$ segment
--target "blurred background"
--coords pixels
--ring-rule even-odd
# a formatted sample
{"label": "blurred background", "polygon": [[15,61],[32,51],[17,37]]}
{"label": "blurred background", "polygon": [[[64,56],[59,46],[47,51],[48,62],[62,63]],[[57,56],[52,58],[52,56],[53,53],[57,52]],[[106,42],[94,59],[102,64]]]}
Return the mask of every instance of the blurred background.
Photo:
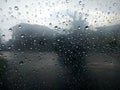
{"label": "blurred background", "polygon": [[0,0],[0,90],[62,90],[78,90],[82,89],[89,90],[119,90],[120,88],[119,83],[120,85],[120,0],[98,0],[100,1],[92,0],[32,0]]}

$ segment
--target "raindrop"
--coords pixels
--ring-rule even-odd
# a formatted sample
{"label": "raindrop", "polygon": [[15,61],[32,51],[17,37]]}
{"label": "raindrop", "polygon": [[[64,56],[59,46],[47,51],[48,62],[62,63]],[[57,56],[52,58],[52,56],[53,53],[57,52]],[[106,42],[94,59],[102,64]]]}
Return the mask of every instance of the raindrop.
{"label": "raindrop", "polygon": [[110,14],[110,12],[107,13]]}
{"label": "raindrop", "polygon": [[25,37],[22,33],[21,36],[21,38],[24,38]]}
{"label": "raindrop", "polygon": [[9,28],[9,31],[12,31],[12,28]]}
{"label": "raindrop", "polygon": [[10,51],[11,47],[11,46],[9,46],[8,48]]}
{"label": "raindrop", "polygon": [[16,57],[17,55],[15,52],[14,56]]}
{"label": "raindrop", "polygon": [[5,34],[1,35],[4,37],[5,37]]}
{"label": "raindrop", "polygon": [[18,49],[19,52],[21,49]]}
{"label": "raindrop", "polygon": [[3,47],[6,45],[2,44],[2,48]]}
{"label": "raindrop", "polygon": [[49,25],[52,25],[52,23],[49,23]]}
{"label": "raindrop", "polygon": [[82,7],[86,6],[84,5],[86,4],[82,4]]}
{"label": "raindrop", "polygon": [[14,8],[15,10],[19,10],[18,6],[15,6]]}
{"label": "raindrop", "polygon": [[32,48],[31,46],[30,50],[34,49]]}
{"label": "raindrop", "polygon": [[57,39],[58,43],[60,40],[61,39]]}
{"label": "raindrop", "polygon": [[17,25],[19,26],[17,27],[21,29],[21,25]]}
{"label": "raindrop", "polygon": [[97,23],[97,21],[94,21],[94,23]]}
{"label": "raindrop", "polygon": [[85,30],[88,30],[89,28],[89,26],[85,26]]}
{"label": "raindrop", "polygon": [[80,29],[80,26],[78,26],[78,29]]}
{"label": "raindrop", "polygon": [[91,38],[94,40],[96,38]]}
{"label": "raindrop", "polygon": [[53,27],[56,29],[58,29],[58,26]]}
{"label": "raindrop", "polygon": [[117,6],[117,3],[113,3],[113,6]]}
{"label": "raindrop", "polygon": [[46,38],[42,39],[45,41],[46,41]]}
{"label": "raindrop", "polygon": [[25,62],[21,61],[19,63],[20,65],[24,65],[22,64]]}
{"label": "raindrop", "polygon": [[33,41],[36,42],[36,40]]}
{"label": "raindrop", "polygon": [[79,1],[80,6],[82,2],[83,1]]}

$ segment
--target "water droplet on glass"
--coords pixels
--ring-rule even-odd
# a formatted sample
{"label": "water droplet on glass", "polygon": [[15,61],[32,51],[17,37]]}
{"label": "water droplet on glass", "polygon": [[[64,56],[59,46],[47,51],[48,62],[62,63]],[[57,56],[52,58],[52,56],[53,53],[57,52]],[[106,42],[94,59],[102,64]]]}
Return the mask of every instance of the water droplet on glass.
{"label": "water droplet on glass", "polygon": [[5,34],[3,34],[2,37],[5,37]]}
{"label": "water droplet on glass", "polygon": [[19,10],[18,6],[15,6],[14,8],[15,10]]}
{"label": "water droplet on glass", "polygon": [[95,23],[97,23],[96,19],[94,22]]}
{"label": "water droplet on glass", "polygon": [[110,14],[110,12],[107,13]]}
{"label": "water droplet on glass", "polygon": [[80,26],[78,26],[78,29],[80,29]]}
{"label": "water droplet on glass", "polygon": [[49,23],[49,25],[52,25],[52,23]]}
{"label": "water droplet on glass", "polygon": [[9,46],[8,48],[10,51],[11,47],[11,46]]}
{"label": "water droplet on glass", "polygon": [[21,29],[21,25],[17,25],[19,26],[17,27]]}
{"label": "water droplet on glass", "polygon": [[25,37],[22,33],[21,36],[21,38],[24,38]]}
{"label": "water droplet on glass", "polygon": [[32,48],[31,46],[30,50],[34,49]]}
{"label": "water droplet on glass", "polygon": [[9,31],[12,31],[12,28],[9,28]]}
{"label": "water droplet on glass", "polygon": [[58,29],[58,26],[53,27],[56,29]]}
{"label": "water droplet on glass", "polygon": [[21,49],[18,49],[19,52]]}
{"label": "water droplet on glass", "polygon": [[79,1],[80,6],[82,2],[83,1]]}
{"label": "water droplet on glass", "polygon": [[88,30],[89,28],[89,26],[85,26],[85,30]]}
{"label": "water droplet on glass", "polygon": [[82,4],[82,7],[86,6],[84,5],[86,4]]}
{"label": "water droplet on glass", "polygon": [[24,65],[22,64],[25,62],[21,61],[19,63],[20,65]]}
{"label": "water droplet on glass", "polygon": [[61,39],[57,39],[58,43],[60,40]]}
{"label": "water droplet on glass", "polygon": [[113,3],[113,6],[117,6],[117,3]]}

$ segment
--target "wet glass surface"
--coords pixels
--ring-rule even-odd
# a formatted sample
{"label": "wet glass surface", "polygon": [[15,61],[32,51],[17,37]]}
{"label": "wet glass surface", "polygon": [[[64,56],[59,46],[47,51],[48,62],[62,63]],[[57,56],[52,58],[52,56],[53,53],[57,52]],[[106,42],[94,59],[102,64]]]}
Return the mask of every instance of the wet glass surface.
{"label": "wet glass surface", "polygon": [[98,0],[100,1],[92,0],[32,0],[1,0],[0,3],[0,90],[119,90],[120,88],[120,27],[120,0]]}

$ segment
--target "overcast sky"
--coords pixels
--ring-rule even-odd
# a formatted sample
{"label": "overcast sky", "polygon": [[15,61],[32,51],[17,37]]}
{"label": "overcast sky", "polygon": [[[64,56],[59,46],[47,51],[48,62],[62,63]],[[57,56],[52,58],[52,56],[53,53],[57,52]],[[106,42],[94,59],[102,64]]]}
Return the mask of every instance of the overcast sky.
{"label": "overcast sky", "polygon": [[76,11],[79,13],[82,13],[87,14],[89,15],[84,17],[86,17],[89,24],[89,25],[93,25],[95,27],[104,26],[102,25],[107,25],[120,24],[120,0],[0,0],[0,29],[7,35],[7,39],[10,38],[11,34],[11,33],[8,29],[13,26],[19,23],[24,23],[37,24],[42,25],[49,26],[49,22],[53,24],[49,27],[53,27],[57,25],[62,28],[68,28],[71,26],[69,25],[67,26],[62,23],[64,21],[69,22],[67,21],[72,20],[67,13],[68,11],[72,16],[75,10]]}

